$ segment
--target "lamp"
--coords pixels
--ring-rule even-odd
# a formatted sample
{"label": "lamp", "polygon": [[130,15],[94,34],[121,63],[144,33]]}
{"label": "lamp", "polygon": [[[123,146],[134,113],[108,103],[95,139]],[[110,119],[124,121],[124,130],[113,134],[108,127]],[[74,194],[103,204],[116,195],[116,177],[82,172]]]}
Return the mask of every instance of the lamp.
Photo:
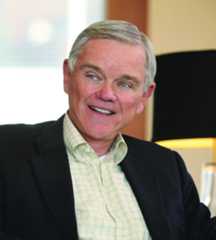
{"label": "lamp", "polygon": [[[153,141],[157,141],[179,139],[192,139],[194,140],[178,141],[179,144],[186,146],[198,147],[208,145],[213,147],[215,145],[216,129],[216,50],[208,50],[206,51],[198,51],[182,52],[159,55],[157,58],[158,69],[156,77],[157,89],[155,93],[154,100],[153,136]],[[177,142],[172,141],[170,144],[175,145]]]}
{"label": "lamp", "polygon": [[[179,52],[159,55],[157,58],[158,69],[156,77],[156,82],[157,86],[154,97],[153,110],[153,135],[152,140],[164,146],[171,148],[192,149],[209,148],[211,149],[213,158],[210,160],[216,162],[216,50],[206,50],[202,51],[193,51]],[[201,165],[199,174],[196,178],[200,177]]]}

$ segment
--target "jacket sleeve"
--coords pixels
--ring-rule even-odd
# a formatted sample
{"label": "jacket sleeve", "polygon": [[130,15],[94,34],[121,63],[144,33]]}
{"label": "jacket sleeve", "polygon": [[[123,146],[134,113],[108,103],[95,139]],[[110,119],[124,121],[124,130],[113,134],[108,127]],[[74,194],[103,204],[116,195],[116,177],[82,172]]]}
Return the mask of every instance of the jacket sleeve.
{"label": "jacket sleeve", "polygon": [[8,134],[6,134],[6,131],[4,131],[5,128],[1,126],[0,129],[0,240],[24,240],[22,239],[11,235],[11,234],[6,232],[5,227],[5,198],[6,198],[5,194],[5,190],[3,174],[4,170],[3,165],[4,167],[4,161],[3,161],[7,152],[9,147],[9,144],[7,144],[7,140],[5,145],[5,141],[7,138]]}
{"label": "jacket sleeve", "polygon": [[1,177],[0,178],[0,239],[3,240],[23,240],[14,236],[9,236],[9,234],[5,233],[4,230],[4,199],[3,201],[4,197],[4,194],[3,185]]}
{"label": "jacket sleeve", "polygon": [[190,175],[187,170],[183,161],[180,156],[176,152],[176,157],[178,165],[180,172],[181,183],[183,195],[183,199],[185,214],[186,224],[186,228],[188,239],[192,240],[216,240],[216,217],[211,218],[209,209],[202,203],[200,201],[198,193],[194,183]]}

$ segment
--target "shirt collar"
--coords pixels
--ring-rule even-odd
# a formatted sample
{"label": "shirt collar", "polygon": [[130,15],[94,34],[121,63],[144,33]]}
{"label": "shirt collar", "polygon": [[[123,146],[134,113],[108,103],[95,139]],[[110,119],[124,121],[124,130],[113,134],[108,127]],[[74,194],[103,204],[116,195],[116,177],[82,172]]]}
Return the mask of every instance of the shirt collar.
{"label": "shirt collar", "polygon": [[112,146],[108,154],[112,154],[114,162],[117,164],[118,164],[123,160],[127,153],[128,149],[127,145],[122,135],[120,133],[116,138],[112,145]]}
{"label": "shirt collar", "polygon": [[73,152],[74,150],[80,146],[88,144],[87,143],[85,140],[74,125],[70,119],[68,114],[66,113],[64,118],[63,125],[63,131],[64,141],[68,150]]}

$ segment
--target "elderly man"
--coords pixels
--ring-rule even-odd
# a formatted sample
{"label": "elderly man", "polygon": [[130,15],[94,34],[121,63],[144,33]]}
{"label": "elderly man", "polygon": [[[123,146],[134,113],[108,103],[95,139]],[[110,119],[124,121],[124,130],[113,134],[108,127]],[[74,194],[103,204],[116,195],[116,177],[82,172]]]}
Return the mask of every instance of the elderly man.
{"label": "elderly man", "polygon": [[156,70],[156,63],[149,39],[132,24],[122,21],[103,21],[91,25],[79,35],[72,48],[69,58],[65,60],[63,65],[64,79],[64,89],[69,97],[69,111],[57,121],[43,123],[35,125],[19,125],[1,126],[0,134],[0,240],[7,240],[79,240],[125,240],[204,239],[216,239],[216,219],[211,219],[208,209],[200,203],[195,186],[180,157],[177,153],[150,143],[121,135],[120,131],[125,126],[137,115],[143,111],[145,105],[155,88],[154,78]]}

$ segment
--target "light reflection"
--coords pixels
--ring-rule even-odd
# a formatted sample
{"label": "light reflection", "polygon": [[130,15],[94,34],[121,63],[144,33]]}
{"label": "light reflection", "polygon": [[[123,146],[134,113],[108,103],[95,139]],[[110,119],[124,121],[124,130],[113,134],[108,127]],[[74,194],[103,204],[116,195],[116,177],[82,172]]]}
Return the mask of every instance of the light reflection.
{"label": "light reflection", "polygon": [[48,20],[44,19],[35,19],[30,25],[28,29],[28,37],[29,41],[36,45],[42,45],[47,43],[50,42],[53,36],[54,28],[53,26]]}

